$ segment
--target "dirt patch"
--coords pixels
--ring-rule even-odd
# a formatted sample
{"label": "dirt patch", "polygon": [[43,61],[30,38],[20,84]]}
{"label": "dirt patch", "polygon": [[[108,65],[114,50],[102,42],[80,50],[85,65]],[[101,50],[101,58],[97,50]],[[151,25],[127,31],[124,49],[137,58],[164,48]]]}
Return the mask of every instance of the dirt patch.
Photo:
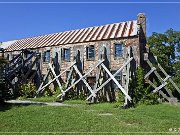
{"label": "dirt patch", "polygon": [[110,113],[102,113],[97,115],[101,116],[112,116],[114,114]]}

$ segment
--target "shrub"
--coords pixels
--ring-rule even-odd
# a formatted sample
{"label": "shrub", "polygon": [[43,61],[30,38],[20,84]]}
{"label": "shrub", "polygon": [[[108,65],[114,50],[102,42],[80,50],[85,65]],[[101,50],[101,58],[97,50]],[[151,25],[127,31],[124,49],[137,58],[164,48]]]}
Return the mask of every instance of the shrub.
{"label": "shrub", "polygon": [[155,104],[159,103],[158,101],[158,97],[157,93],[152,93],[151,88],[150,90],[150,86],[146,86],[145,84],[144,75],[145,75],[143,69],[139,67],[137,70],[136,75],[136,79],[134,81],[130,81],[130,85],[131,91],[133,93],[131,93],[133,105],[135,106],[139,104],[146,104],[150,105],[151,104]]}
{"label": "shrub", "polygon": [[24,98],[33,98],[36,91],[36,87],[34,83],[30,82],[29,83],[20,85],[19,88],[20,96]]}

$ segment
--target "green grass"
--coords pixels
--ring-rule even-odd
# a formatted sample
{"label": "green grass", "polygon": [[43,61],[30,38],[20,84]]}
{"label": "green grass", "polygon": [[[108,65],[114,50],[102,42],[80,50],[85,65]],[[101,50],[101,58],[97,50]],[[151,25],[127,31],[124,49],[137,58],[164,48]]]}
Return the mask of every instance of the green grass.
{"label": "green grass", "polygon": [[[112,103],[113,104],[106,103],[91,105],[87,105],[83,102],[81,105],[77,106],[60,107],[46,106],[35,105],[21,106],[5,106],[0,108],[0,132],[60,132],[94,132],[91,134],[97,134],[97,132],[165,132],[169,132],[169,128],[180,128],[180,105],[174,105],[163,104],[147,106],[141,105],[136,108],[124,109],[119,108],[115,108],[116,104]],[[67,101],[67,103],[80,103],[80,101]],[[180,134],[180,130],[176,132]],[[158,134],[154,133],[152,134]]]}

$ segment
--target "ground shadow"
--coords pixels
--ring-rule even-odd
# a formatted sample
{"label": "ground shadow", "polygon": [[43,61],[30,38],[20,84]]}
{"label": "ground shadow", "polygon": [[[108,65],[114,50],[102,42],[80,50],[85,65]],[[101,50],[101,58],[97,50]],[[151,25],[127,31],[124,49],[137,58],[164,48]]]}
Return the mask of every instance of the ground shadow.
{"label": "ground shadow", "polygon": [[21,102],[11,103],[7,102],[4,102],[0,103],[0,112],[4,112],[8,110],[13,108],[14,107],[19,107],[33,105],[45,105],[47,104],[40,102],[36,102],[38,103],[34,102],[33,103],[31,102]]}

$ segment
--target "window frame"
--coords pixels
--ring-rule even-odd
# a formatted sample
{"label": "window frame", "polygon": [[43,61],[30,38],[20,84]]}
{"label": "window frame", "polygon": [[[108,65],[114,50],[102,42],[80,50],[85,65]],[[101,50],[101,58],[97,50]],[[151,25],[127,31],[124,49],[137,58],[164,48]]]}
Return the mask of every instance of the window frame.
{"label": "window frame", "polygon": [[[114,58],[117,59],[124,57],[123,56],[123,44],[121,43],[114,43]],[[116,51],[116,46],[119,45],[121,46],[121,51],[120,49],[121,54],[117,56]]]}
{"label": "window frame", "polygon": [[[89,45],[87,46],[86,47],[86,59],[89,61],[94,61],[95,59],[95,45]],[[90,58],[89,56],[91,56],[88,54],[92,53],[92,52],[89,51],[89,49],[92,49],[93,47],[93,55],[94,56]]]}
{"label": "window frame", "polygon": [[[46,50],[45,52],[44,50],[43,57],[43,63],[49,63],[50,61],[50,52],[51,54],[50,50]],[[49,58],[47,60],[47,56],[46,56],[48,51],[49,55]]]}
{"label": "window frame", "polygon": [[[70,48],[63,48],[63,60],[67,62],[70,62]],[[65,53],[68,49],[69,51],[69,56],[67,60],[66,58],[67,54]]]}

